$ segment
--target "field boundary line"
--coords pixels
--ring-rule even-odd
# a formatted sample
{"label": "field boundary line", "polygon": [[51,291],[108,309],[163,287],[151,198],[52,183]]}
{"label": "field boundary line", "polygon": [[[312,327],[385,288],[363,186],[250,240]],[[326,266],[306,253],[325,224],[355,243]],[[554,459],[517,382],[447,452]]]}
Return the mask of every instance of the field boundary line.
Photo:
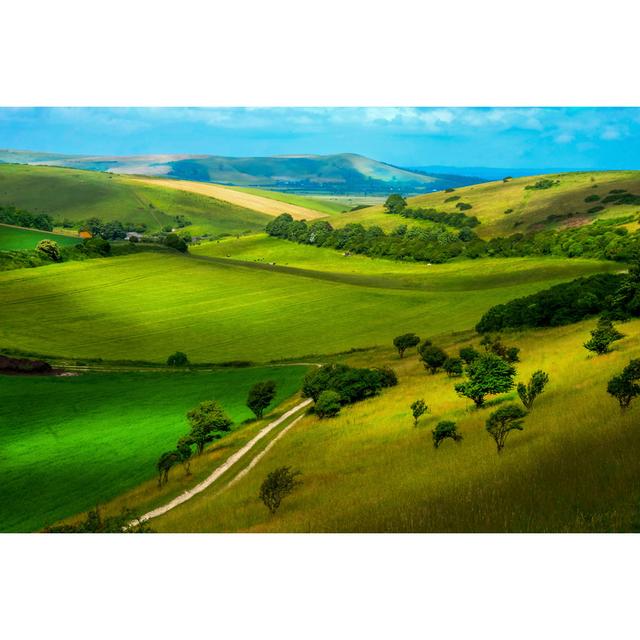
{"label": "field boundary line", "polygon": [[307,406],[313,401],[310,399],[306,399],[298,404],[278,418],[267,425],[253,438],[240,449],[229,457],[224,463],[219,466],[206,478],[191,489],[184,492],[164,505],[160,506],[133,520],[129,523],[128,528],[133,527],[140,523],[144,522],[165,514],[169,511],[192,498],[205,490],[247,453],[263,438],[270,432],[293,415]]}

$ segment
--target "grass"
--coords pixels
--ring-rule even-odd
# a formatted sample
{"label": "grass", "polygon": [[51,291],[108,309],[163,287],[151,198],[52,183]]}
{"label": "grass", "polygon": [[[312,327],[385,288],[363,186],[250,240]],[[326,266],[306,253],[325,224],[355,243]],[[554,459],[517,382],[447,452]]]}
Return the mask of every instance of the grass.
{"label": "grass", "polygon": [[490,306],[574,277],[620,266],[589,261],[544,259],[482,260],[480,272],[474,262],[427,267],[393,277],[375,272],[377,261],[371,261],[371,274],[336,274],[307,270],[290,275],[262,265],[241,266],[178,254],[141,254],[11,271],[0,274],[3,303],[0,307],[0,348],[66,357],[164,361],[171,352],[185,351],[193,362],[218,362],[241,359],[257,362],[387,344],[398,334],[411,330],[430,334],[469,329]]}
{"label": "grass", "polygon": [[[559,185],[543,190],[526,190],[525,186],[535,184],[542,176],[516,178],[505,183],[501,181],[474,185],[457,189],[453,194],[441,191],[409,198],[409,206],[431,208],[450,213],[459,212],[455,205],[460,202],[471,204],[473,208],[464,213],[477,217],[482,223],[473,230],[484,238],[545,228],[563,227],[569,225],[583,224],[612,215],[621,216],[638,213],[640,207],[627,205],[606,205],[605,210],[596,214],[586,212],[599,202],[585,202],[585,198],[594,194],[606,196],[611,189],[621,188],[640,196],[640,171],[600,171],[549,175],[544,177],[559,181]],[[387,231],[401,224],[416,225],[427,224],[418,220],[402,218],[385,214],[381,204],[336,218],[335,224],[342,225],[352,222],[367,225],[377,224]],[[570,213],[578,214],[558,222],[546,222],[549,214],[562,215]],[[461,199],[450,202],[444,201],[453,195],[457,195]],[[503,213],[509,209],[513,211],[508,214]]]}
{"label": "grass", "polygon": [[[3,498],[0,502],[0,531],[31,531],[90,508],[135,487],[155,475],[155,463],[162,452],[173,448],[177,439],[187,431],[186,411],[205,399],[218,399],[236,423],[236,432],[221,441],[216,451],[242,441],[262,423],[238,426],[253,415],[244,404],[250,386],[259,380],[274,379],[278,392],[273,407],[296,392],[307,368],[299,366],[229,369],[209,372],[121,373],[90,373],[73,377],[43,377],[3,376],[0,388],[0,474],[3,486]],[[181,475],[183,470],[174,470],[173,476]],[[200,462],[193,465],[198,469],[203,466]]]}
{"label": "grass", "polygon": [[[484,422],[495,406],[476,411],[453,391],[454,380],[443,374],[429,375],[413,354],[401,361],[388,349],[351,358],[352,364],[390,364],[396,369],[401,384],[377,397],[344,409],[338,418],[322,421],[310,415],[296,425],[242,481],[216,497],[208,491],[153,522],[158,531],[333,532],[596,532],[629,531],[636,527],[640,512],[640,404],[639,400],[625,415],[605,390],[608,378],[621,370],[631,357],[640,357],[640,320],[621,326],[627,336],[612,354],[591,358],[581,346],[594,322],[505,336],[505,342],[522,347],[522,362],[518,364],[518,380],[526,380],[536,368],[550,372],[550,383],[525,421],[525,431],[511,434],[500,457],[491,438],[484,430]],[[303,485],[283,503],[277,515],[271,517],[257,497],[262,479],[271,470],[285,464],[302,471]],[[432,447],[431,430],[442,418],[456,421],[464,439],[459,446],[447,440],[437,451]],[[422,396],[431,407],[431,413],[422,418],[418,428],[413,428],[409,404]],[[452,352],[468,340],[442,339],[442,344]],[[517,402],[514,392],[505,397]]]}
{"label": "grass", "polygon": [[163,226],[175,224],[174,216],[180,214],[186,216],[193,224],[188,228],[192,233],[231,234],[262,230],[271,217],[255,211],[202,195],[146,183],[129,177],[98,172],[39,166],[13,165],[0,165],[0,205],[11,205],[36,213],[47,213],[56,219],[67,218],[75,223],[94,216],[106,221],[117,219],[129,223],[145,223],[150,231],[159,231]]}
{"label": "grass", "polygon": [[319,199],[308,196],[289,193],[285,193],[250,187],[240,187],[234,186],[233,191],[240,191],[273,199],[279,201],[304,207],[329,215],[333,215],[343,213],[350,208],[342,202],[328,199]]}
{"label": "grass", "polygon": [[60,245],[73,245],[77,244],[81,241],[78,237],[74,237],[37,230],[28,229],[0,224],[0,251],[31,249],[35,249],[37,244],[42,240],[52,240],[56,242]]}

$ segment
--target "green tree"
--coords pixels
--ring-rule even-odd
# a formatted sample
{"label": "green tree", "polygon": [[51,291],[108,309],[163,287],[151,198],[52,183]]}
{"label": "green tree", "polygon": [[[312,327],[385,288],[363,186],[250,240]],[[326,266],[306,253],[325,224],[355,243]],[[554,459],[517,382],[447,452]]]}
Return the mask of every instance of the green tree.
{"label": "green tree", "polygon": [[399,214],[407,208],[407,203],[405,199],[399,194],[390,194],[384,204],[384,209],[387,214]]}
{"label": "green tree", "polygon": [[198,454],[202,454],[205,445],[221,437],[223,433],[230,431],[232,421],[226,414],[218,402],[214,401],[205,401],[192,410],[187,413],[187,418],[190,424],[191,428],[189,436],[194,444],[196,445]]}
{"label": "green tree", "polygon": [[259,496],[272,515],[276,513],[283,499],[294,491],[301,483],[297,477],[301,475],[301,471],[293,471],[287,466],[283,466],[269,473],[261,485]]}
{"label": "green tree", "polygon": [[442,368],[446,372],[449,377],[457,377],[463,375],[463,361],[459,358],[453,357],[449,357],[444,363]]}
{"label": "green tree", "polygon": [[447,353],[441,348],[426,341],[419,347],[418,351],[425,368],[430,371],[431,374],[435,374],[441,368],[448,357]]}
{"label": "green tree", "polygon": [[40,240],[35,249],[40,253],[46,258],[54,262],[60,262],[62,258],[61,255],[59,245],[54,240]]}
{"label": "green tree", "polygon": [[610,346],[612,343],[626,337],[614,327],[611,319],[600,318],[596,328],[591,331],[591,339],[583,344],[586,349],[600,355],[610,352]]}
{"label": "green tree", "polygon": [[492,437],[496,443],[498,454],[504,448],[506,439],[510,432],[516,430],[523,431],[523,418],[527,415],[526,411],[516,404],[509,404],[501,407],[490,415],[486,423],[486,430]]}
{"label": "green tree", "polygon": [[409,348],[417,346],[420,342],[420,338],[416,334],[412,333],[407,333],[401,335],[394,338],[393,343],[397,350],[401,359],[403,358],[405,351]]}
{"label": "green tree", "polygon": [[532,407],[537,396],[541,394],[549,380],[549,377],[547,373],[539,370],[533,373],[527,385],[520,383],[517,386],[517,392],[523,404],[527,410],[531,410]]}
{"label": "green tree", "polygon": [[156,465],[159,474],[158,481],[158,486],[160,487],[168,482],[168,478],[171,468],[182,461],[179,451],[168,451],[161,455]]}
{"label": "green tree", "polygon": [[499,356],[492,353],[485,353],[476,358],[467,368],[468,380],[455,385],[455,390],[460,394],[473,400],[478,408],[484,405],[485,396],[509,391],[514,385],[513,378],[516,372],[515,367]]}
{"label": "green tree", "polygon": [[264,411],[274,399],[276,394],[276,383],[272,380],[262,382],[258,382],[252,386],[249,392],[247,400],[247,405],[258,419],[262,418]]}
{"label": "green tree", "polygon": [[414,427],[417,427],[419,419],[423,414],[428,412],[429,408],[423,399],[418,399],[413,402],[410,406],[414,420]]}
{"label": "green tree", "polygon": [[440,445],[445,439],[449,438],[458,443],[462,442],[463,436],[457,432],[457,426],[455,422],[451,421],[440,421],[432,432],[434,448],[438,449]]}
{"label": "green tree", "polygon": [[628,409],[633,399],[640,394],[640,359],[632,359],[620,374],[613,377],[609,382],[607,386],[607,392],[618,400],[622,410]]}
{"label": "green tree", "polygon": [[314,412],[321,418],[334,417],[340,412],[341,406],[341,397],[339,393],[331,390],[326,390],[321,392],[317,400],[314,405]]}
{"label": "green tree", "polygon": [[192,449],[193,441],[190,436],[183,436],[177,441],[176,450],[180,457],[180,462],[183,466],[186,475],[191,475],[190,468],[190,464],[192,456]]}
{"label": "green tree", "polygon": [[468,365],[476,359],[480,354],[473,346],[470,345],[460,348],[459,353],[460,358],[464,361],[464,363]]}
{"label": "green tree", "polygon": [[175,233],[168,233],[165,238],[164,241],[165,246],[174,249],[183,253],[186,253],[188,250],[188,246],[186,242]]}
{"label": "green tree", "polygon": [[188,358],[186,354],[178,351],[168,357],[167,361],[167,365],[175,367],[185,366],[189,364]]}

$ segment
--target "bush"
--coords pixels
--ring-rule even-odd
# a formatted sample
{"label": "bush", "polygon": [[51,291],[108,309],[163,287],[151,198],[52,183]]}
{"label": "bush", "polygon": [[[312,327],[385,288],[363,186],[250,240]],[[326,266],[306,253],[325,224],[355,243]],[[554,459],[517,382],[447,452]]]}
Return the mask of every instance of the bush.
{"label": "bush", "polygon": [[164,244],[168,247],[184,253],[188,252],[188,247],[186,242],[175,233],[168,233],[164,240]]}
{"label": "bush", "polygon": [[604,318],[600,318],[596,328],[591,331],[591,339],[584,343],[584,347],[588,350],[600,355],[610,352],[610,346],[612,343],[626,337],[614,327],[610,319]]}
{"label": "bush", "polygon": [[54,241],[45,239],[40,241],[36,246],[36,250],[48,259],[54,262],[61,262],[61,257],[60,248],[58,244]]}
{"label": "bush", "polygon": [[425,368],[430,371],[431,374],[435,374],[444,364],[448,357],[447,353],[440,347],[433,345],[426,340],[419,348],[420,357],[423,362]]}
{"label": "bush", "polygon": [[329,390],[324,390],[319,396],[314,406],[315,413],[321,418],[334,417],[340,412],[341,406],[341,397],[339,393]]}
{"label": "bush", "polygon": [[259,496],[272,515],[276,513],[283,499],[290,494],[302,483],[296,478],[301,475],[301,471],[291,471],[291,467],[283,466],[269,473],[261,485]]}
{"label": "bush", "polygon": [[551,188],[559,184],[559,180],[545,179],[541,179],[536,182],[532,185],[528,185],[523,188],[526,190],[542,190]]}
{"label": "bush", "polygon": [[185,366],[189,364],[188,358],[186,354],[182,352],[176,352],[169,356],[167,360],[167,365],[175,367]]}
{"label": "bush", "polygon": [[450,357],[445,360],[443,365],[443,369],[449,377],[454,377],[461,376],[463,372],[463,362],[461,358],[455,358]]}
{"label": "bush", "polygon": [[469,345],[464,347],[460,348],[459,353],[460,358],[464,361],[467,365],[474,361],[480,354],[473,346]]}
{"label": "bush", "polygon": [[432,432],[434,448],[438,449],[440,445],[445,439],[449,438],[458,444],[463,440],[463,436],[458,433],[456,423],[451,421],[440,421]]}
{"label": "bush", "polygon": [[630,361],[621,374],[614,376],[609,382],[607,388],[607,392],[618,400],[622,410],[627,409],[634,398],[640,394],[640,385],[637,383],[640,382],[640,359],[635,359]]}

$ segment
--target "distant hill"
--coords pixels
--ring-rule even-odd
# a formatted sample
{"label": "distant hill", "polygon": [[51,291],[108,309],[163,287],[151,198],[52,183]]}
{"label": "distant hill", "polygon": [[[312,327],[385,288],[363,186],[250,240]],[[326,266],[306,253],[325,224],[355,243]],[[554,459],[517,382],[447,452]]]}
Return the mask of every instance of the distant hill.
{"label": "distant hill", "polygon": [[460,178],[467,178],[474,182],[466,182],[460,186],[482,182],[500,180],[507,176],[514,177],[521,177],[557,173],[563,173],[580,171],[582,170],[572,167],[530,167],[526,168],[488,167],[477,166],[465,167],[441,165],[430,165],[426,166],[407,167],[408,171],[423,172],[430,175],[451,175]]}
{"label": "distant hill", "polygon": [[396,192],[411,194],[424,193],[481,182],[481,179],[444,173],[432,174],[405,169],[355,154],[315,155],[299,155],[239,158],[209,155],[166,154],[132,156],[89,156],[54,154],[26,151],[0,150],[0,163],[38,164],[123,174],[132,174],[163,177],[236,186],[265,188],[288,192],[327,194],[385,194]]}

